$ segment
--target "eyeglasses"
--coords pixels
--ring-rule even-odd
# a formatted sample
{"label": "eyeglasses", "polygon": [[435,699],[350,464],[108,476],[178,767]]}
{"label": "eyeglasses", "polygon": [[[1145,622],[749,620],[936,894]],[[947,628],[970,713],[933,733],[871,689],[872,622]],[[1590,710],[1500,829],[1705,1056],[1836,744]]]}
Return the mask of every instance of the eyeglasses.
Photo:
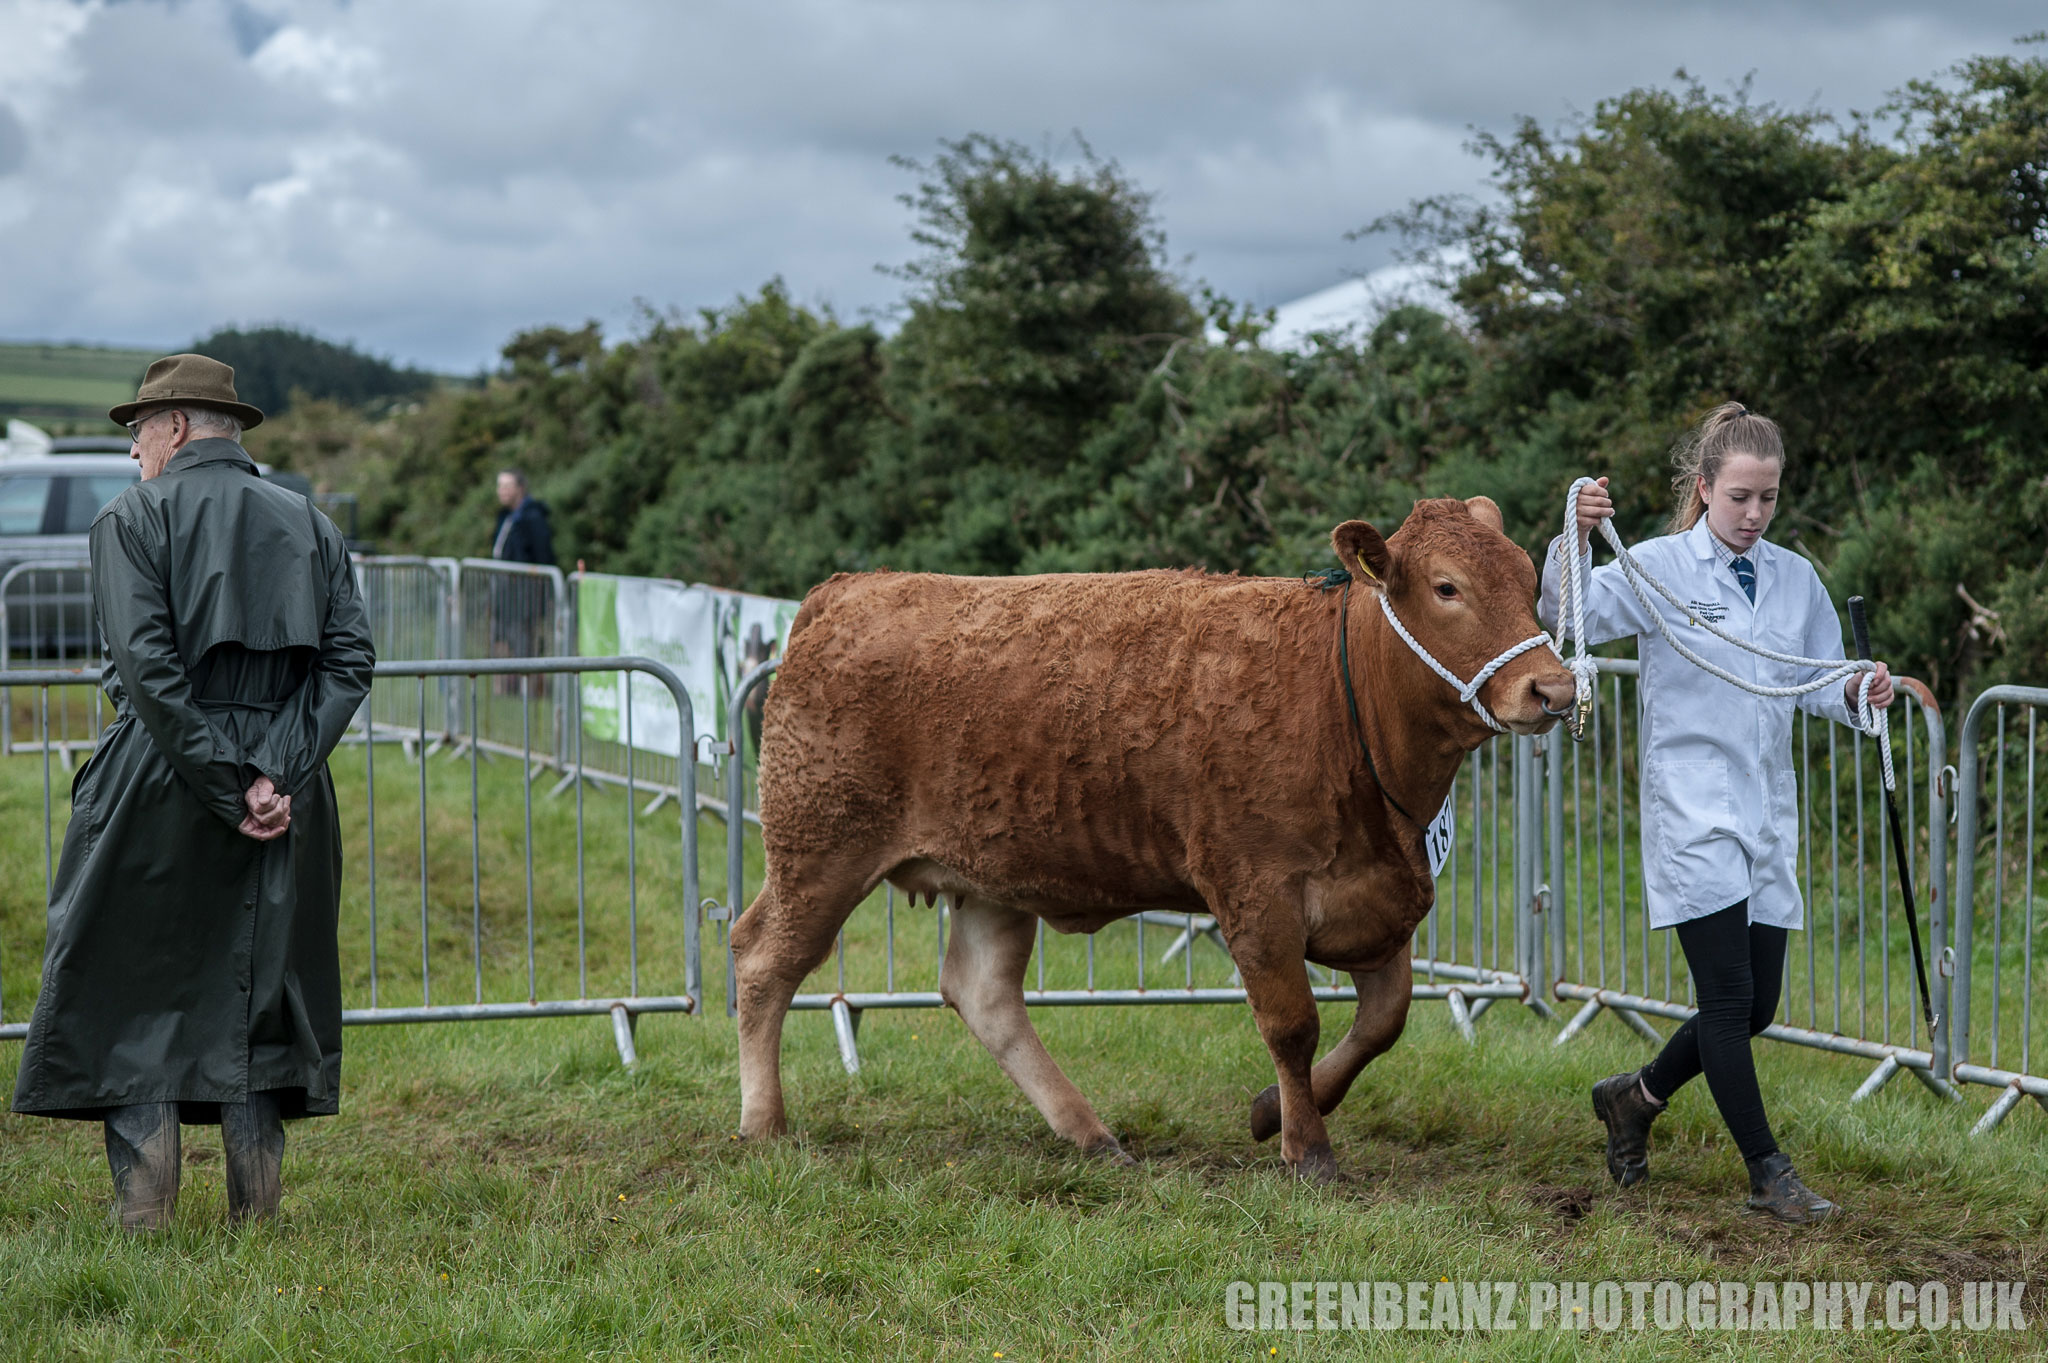
{"label": "eyeglasses", "polygon": [[175,409],[165,408],[150,413],[126,424],[126,428],[131,438],[131,443],[139,442],[141,430],[155,418]]}

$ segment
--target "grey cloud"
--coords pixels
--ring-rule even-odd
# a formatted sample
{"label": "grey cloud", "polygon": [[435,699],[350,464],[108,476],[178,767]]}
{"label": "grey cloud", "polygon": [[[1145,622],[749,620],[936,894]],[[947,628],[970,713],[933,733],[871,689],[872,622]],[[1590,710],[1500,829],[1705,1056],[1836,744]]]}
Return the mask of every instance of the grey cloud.
{"label": "grey cloud", "polygon": [[27,134],[19,119],[7,104],[0,102],[0,177],[12,175],[22,167],[27,158],[28,150]]}
{"label": "grey cloud", "polygon": [[[1994,0],[1947,7],[1732,0],[1669,9],[1596,0],[1438,0],[1427,6],[1237,0],[1066,0],[990,5],[934,0],[771,0],[749,5],[650,5],[619,0],[411,4],[400,0],[185,0],[95,8],[21,111],[20,141],[35,144],[0,203],[0,256],[50,262],[0,295],[0,334],[176,343],[222,320],[289,320],[408,358],[459,369],[486,362],[515,327],[596,316],[620,326],[637,298],[685,308],[724,302],[780,274],[798,297],[851,314],[896,300],[901,286],[872,268],[913,254],[898,196],[914,184],[887,156],[927,157],[941,140],[980,130],[1071,154],[1074,129],[1154,192],[1174,257],[1193,256],[1190,272],[1254,303],[1275,304],[1386,261],[1390,242],[1345,242],[1343,233],[1424,193],[1484,191],[1483,166],[1461,150],[1473,128],[1503,130],[1524,113],[1550,124],[1683,67],[1716,89],[1753,74],[1756,98],[1837,110],[1874,106],[1886,90],[2039,25],[2031,7]],[[69,0],[9,0],[26,14]]]}
{"label": "grey cloud", "polygon": [[250,56],[283,26],[282,20],[277,16],[236,0],[231,0],[226,11],[228,25],[238,51],[245,57]]}

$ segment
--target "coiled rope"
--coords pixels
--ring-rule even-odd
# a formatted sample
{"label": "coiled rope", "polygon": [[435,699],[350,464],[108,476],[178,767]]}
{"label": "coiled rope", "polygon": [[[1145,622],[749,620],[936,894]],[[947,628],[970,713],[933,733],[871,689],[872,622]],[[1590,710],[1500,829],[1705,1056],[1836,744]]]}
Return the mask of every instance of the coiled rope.
{"label": "coiled rope", "polygon": [[[1597,526],[1614,552],[1625,581],[1665,640],[1679,655],[1710,674],[1746,692],[1763,697],[1789,698],[1807,695],[1861,674],[1856,728],[1877,741],[1886,791],[1896,790],[1888,726],[1882,713],[1869,706],[1869,694],[1877,663],[1866,659],[1814,659],[1770,650],[1734,634],[1697,615],[1666,586],[1647,571],[1628,551],[1608,518]],[[1577,694],[1575,736],[1581,736],[1597,683],[1597,664],[1589,654],[1583,615],[1590,584],[1590,553],[1577,553],[1577,502],[1581,489],[1597,480],[1584,476],[1573,482],[1566,496],[1562,535],[1555,550],[1568,560],[1561,575],[1557,633],[1553,646],[1563,658],[1565,639],[1571,638],[1575,650],[1565,661],[1574,676]],[[1653,590],[1688,620],[1747,653],[1787,666],[1825,670],[1822,676],[1795,686],[1766,686],[1741,678],[1698,654],[1676,635],[1650,596]]]}

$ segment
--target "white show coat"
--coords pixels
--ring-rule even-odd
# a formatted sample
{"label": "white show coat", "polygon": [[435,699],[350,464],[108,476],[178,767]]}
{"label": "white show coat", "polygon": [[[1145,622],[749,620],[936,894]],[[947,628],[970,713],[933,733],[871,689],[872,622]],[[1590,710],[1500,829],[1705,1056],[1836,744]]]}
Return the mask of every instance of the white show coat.
{"label": "white show coat", "polygon": [[[1803,903],[1795,876],[1798,833],[1796,783],[1790,745],[1794,699],[1754,696],[1694,666],[1666,642],[1614,563],[1592,570],[1584,615],[1589,645],[1636,635],[1641,672],[1640,826],[1650,925],[1664,929],[1748,900],[1749,922],[1789,928],[1803,927]],[[1737,676],[1765,686],[1799,685],[1820,672],[1767,661],[1718,639],[1696,621],[1709,618],[1726,631],[1781,653],[1828,659],[1843,658],[1840,620],[1814,569],[1803,556],[1760,540],[1748,554],[1756,569],[1756,600],[1753,606],[1731,570],[1718,559],[1704,515],[1688,532],[1648,540],[1631,551],[1644,568],[1689,605],[1691,619],[1651,592],[1653,603],[1676,635],[1697,653]],[[1565,544],[1559,538],[1546,554],[1539,611],[1545,624],[1555,624]],[[1842,684],[1798,697],[1797,706],[1840,724],[1853,722]]]}

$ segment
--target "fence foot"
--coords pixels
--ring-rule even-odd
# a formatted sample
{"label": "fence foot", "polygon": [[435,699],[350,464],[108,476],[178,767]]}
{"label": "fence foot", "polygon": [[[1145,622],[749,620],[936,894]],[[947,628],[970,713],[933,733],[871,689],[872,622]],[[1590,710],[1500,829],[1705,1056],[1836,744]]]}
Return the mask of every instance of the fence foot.
{"label": "fence foot", "polygon": [[655,813],[670,797],[668,792],[664,790],[658,793],[652,802],[647,805],[641,812],[641,817],[648,817]]}
{"label": "fence foot", "polygon": [[857,1075],[860,1071],[860,1061],[857,1045],[857,1035],[861,1012],[850,1007],[843,998],[833,1000],[830,1009],[843,1066],[849,1075]]}
{"label": "fence foot", "polygon": [[1448,992],[1446,997],[1451,1017],[1460,1034],[1467,1043],[1476,1044],[1476,1032],[1473,1025],[1472,1017],[1463,994],[1455,988]]}
{"label": "fence foot", "polygon": [[1475,1001],[1469,1011],[1469,1017],[1475,1022],[1497,1001],[1493,996],[1484,996]]}
{"label": "fence foot", "polygon": [[1886,1056],[1852,1094],[1849,1101],[1853,1104],[1863,1102],[1875,1094],[1898,1073],[1902,1067],[1895,1056]]}
{"label": "fence foot", "polygon": [[2016,1085],[2005,1089],[1977,1122],[1970,1133],[1974,1137],[1985,1136],[1998,1126],[2024,1096],[2020,1088]]}
{"label": "fence foot", "polygon": [[1542,1020],[1553,1023],[1557,1021],[1557,1014],[1544,999],[1531,991],[1523,1001],[1526,1006],[1538,1015]]}
{"label": "fence foot", "polygon": [[1586,1001],[1582,1007],[1565,1026],[1554,1040],[1554,1045],[1562,1045],[1571,1040],[1583,1030],[1587,1024],[1597,1016],[1604,1006],[1598,999],[1591,999]]}
{"label": "fence foot", "polygon": [[1162,913],[1140,915],[1149,923],[1176,929],[1176,935],[1160,958],[1160,964],[1167,964],[1184,950],[1190,950],[1195,938],[1205,938],[1227,956],[1228,948],[1213,918],[1198,917],[1191,927],[1182,916]]}
{"label": "fence foot", "polygon": [[1909,1067],[1916,1079],[1920,1080],[1928,1089],[1936,1095],[1952,1102],[1962,1102],[1962,1094],[1952,1083],[1928,1070]]}
{"label": "fence foot", "polygon": [[579,779],[593,790],[602,790],[602,784],[585,772],[571,769],[567,771],[561,779],[549,790],[547,798],[553,800],[572,789]]}
{"label": "fence foot", "polygon": [[610,1011],[614,1040],[625,1068],[631,1069],[637,1066],[637,1053],[635,1045],[637,1018],[623,1003],[613,1005]]}
{"label": "fence foot", "polygon": [[1611,1010],[1631,1028],[1653,1044],[1661,1047],[1665,1041],[1664,1037],[1636,1011],[1629,1009],[1616,1007]]}

